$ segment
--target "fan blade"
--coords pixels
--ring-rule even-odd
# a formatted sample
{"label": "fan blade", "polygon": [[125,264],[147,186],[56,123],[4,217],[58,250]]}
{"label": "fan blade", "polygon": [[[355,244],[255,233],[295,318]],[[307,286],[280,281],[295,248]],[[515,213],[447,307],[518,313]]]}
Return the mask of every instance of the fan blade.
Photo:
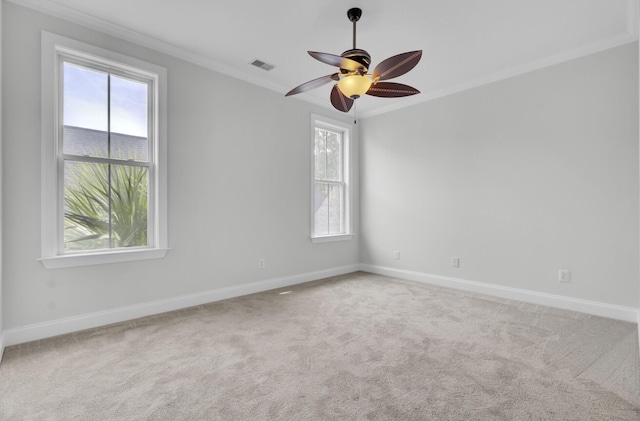
{"label": "fan blade", "polygon": [[325,53],[318,52],[308,51],[308,55],[309,54],[316,59],[326,64],[332,65],[349,71],[355,71],[366,68],[363,65],[354,60],[336,55]]}
{"label": "fan blade", "polygon": [[378,64],[375,68],[372,75],[373,80],[388,80],[403,75],[415,67],[421,58],[422,50],[418,50],[400,54],[387,59]]}
{"label": "fan blade", "polygon": [[302,84],[288,92],[285,96],[290,96],[316,88],[333,81],[338,81],[339,77],[338,73],[329,75],[318,78],[307,82]]}
{"label": "fan blade", "polygon": [[333,88],[331,92],[330,99],[333,106],[338,110],[344,112],[348,112],[351,108],[354,102],[354,100],[345,96],[338,88],[336,83]]}
{"label": "fan blade", "polygon": [[420,93],[420,91],[410,86],[398,83],[390,82],[379,82],[376,84],[371,86],[365,94],[378,97],[401,97],[408,96]]}

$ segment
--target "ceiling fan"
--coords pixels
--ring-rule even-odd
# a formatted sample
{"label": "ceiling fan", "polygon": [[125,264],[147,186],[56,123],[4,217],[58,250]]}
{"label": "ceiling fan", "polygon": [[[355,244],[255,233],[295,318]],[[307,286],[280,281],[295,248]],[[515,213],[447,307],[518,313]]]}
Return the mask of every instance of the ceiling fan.
{"label": "ceiling fan", "polygon": [[363,11],[359,8],[350,8],[347,13],[348,18],[353,24],[353,48],[344,52],[340,56],[332,54],[311,51],[307,52],[314,58],[324,63],[335,66],[341,70],[337,73],[321,77],[302,84],[288,92],[285,96],[289,96],[310,90],[332,82],[337,82],[331,91],[330,98],[332,104],[338,111],[349,112],[355,100],[365,94],[380,97],[403,97],[420,93],[420,91],[410,86],[392,82],[380,82],[403,75],[415,67],[421,58],[422,50],[408,52],[393,56],[384,60],[376,66],[371,74],[367,74],[371,61],[371,57],[367,51],[356,48],[356,23],[360,18]]}

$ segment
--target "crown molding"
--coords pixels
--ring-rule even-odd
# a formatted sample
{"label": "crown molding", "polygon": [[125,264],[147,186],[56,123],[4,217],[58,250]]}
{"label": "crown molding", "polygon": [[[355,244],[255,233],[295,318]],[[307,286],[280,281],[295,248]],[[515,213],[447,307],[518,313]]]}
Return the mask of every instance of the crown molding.
{"label": "crown molding", "polygon": [[247,72],[241,72],[217,61],[209,59],[180,47],[171,44],[87,14],[76,11],[50,0],[3,0],[5,1],[65,20],[125,41],[201,66],[225,75],[251,83],[278,92],[285,92],[286,88],[277,84],[267,82]]}
{"label": "crown molding", "polygon": [[[551,56],[503,71],[485,75],[476,79],[451,87],[436,91],[428,92],[424,92],[417,96],[410,97],[400,102],[381,107],[369,112],[364,112],[358,117],[363,118],[367,118],[386,113],[454,94],[530,72],[566,62],[627,44],[638,40],[637,28],[639,26],[635,24],[636,34],[626,33],[582,47]],[[637,0],[629,0],[632,2],[637,4]]]}

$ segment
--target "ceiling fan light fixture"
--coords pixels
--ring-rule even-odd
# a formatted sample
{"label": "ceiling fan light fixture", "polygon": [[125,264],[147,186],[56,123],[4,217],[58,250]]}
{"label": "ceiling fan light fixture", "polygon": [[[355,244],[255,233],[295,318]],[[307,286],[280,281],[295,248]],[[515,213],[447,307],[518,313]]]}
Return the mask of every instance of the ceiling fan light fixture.
{"label": "ceiling fan light fixture", "polygon": [[410,86],[398,83],[388,82],[380,82],[403,75],[415,67],[420,60],[423,50],[410,51],[387,58],[378,64],[371,73],[368,73],[372,58],[366,50],[356,48],[356,23],[362,15],[362,10],[358,8],[350,8],[347,13],[348,18],[353,24],[353,48],[344,52],[340,56],[316,51],[307,51],[313,58],[326,64],[340,68],[339,72],[314,79],[300,85],[288,92],[285,96],[293,95],[310,90],[329,83],[337,82],[331,90],[330,97],[331,104],[339,111],[348,112],[352,107],[356,99],[366,94],[378,97],[395,98],[418,94],[420,91]]}
{"label": "ceiling fan light fixture", "polygon": [[348,98],[356,99],[366,94],[372,84],[371,78],[367,75],[352,74],[354,75],[347,75],[341,78],[337,85],[339,90]]}

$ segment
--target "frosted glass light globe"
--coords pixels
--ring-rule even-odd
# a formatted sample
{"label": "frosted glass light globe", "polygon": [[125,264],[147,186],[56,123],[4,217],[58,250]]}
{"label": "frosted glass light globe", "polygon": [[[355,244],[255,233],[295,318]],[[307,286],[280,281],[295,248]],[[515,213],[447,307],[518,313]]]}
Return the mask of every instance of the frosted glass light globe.
{"label": "frosted glass light globe", "polygon": [[349,75],[342,78],[338,83],[338,89],[346,96],[353,99],[357,99],[366,93],[369,89],[372,83],[372,81],[369,76],[356,74],[357,75]]}

